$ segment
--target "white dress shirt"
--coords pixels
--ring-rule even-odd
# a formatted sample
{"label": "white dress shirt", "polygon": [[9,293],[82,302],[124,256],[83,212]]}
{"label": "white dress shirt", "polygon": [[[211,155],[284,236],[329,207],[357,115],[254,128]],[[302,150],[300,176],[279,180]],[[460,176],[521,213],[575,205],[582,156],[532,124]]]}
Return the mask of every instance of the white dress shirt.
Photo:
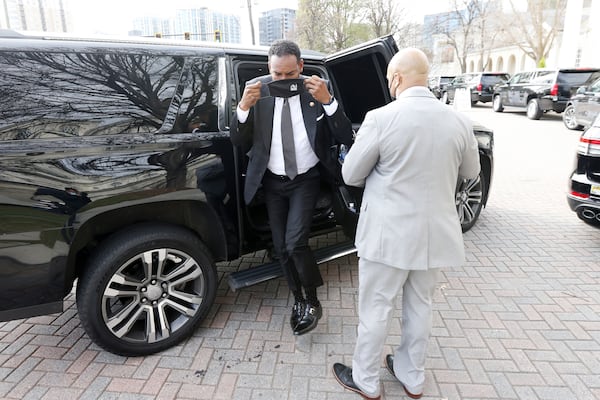
{"label": "white dress shirt", "polygon": [[[299,95],[288,98],[294,135],[294,140],[297,168],[298,174],[304,173],[317,164],[319,160],[312,148],[305,128]],[[283,102],[283,98],[276,97],[273,118],[273,124],[271,144],[269,161],[267,167],[273,174],[280,175],[286,175],[285,170],[284,160],[281,136],[281,118]],[[329,116],[333,115],[337,110],[338,106],[337,100],[334,99],[331,105],[323,105],[326,114]],[[249,114],[249,110],[245,111],[240,109],[239,104],[236,110],[239,123],[245,123]]]}

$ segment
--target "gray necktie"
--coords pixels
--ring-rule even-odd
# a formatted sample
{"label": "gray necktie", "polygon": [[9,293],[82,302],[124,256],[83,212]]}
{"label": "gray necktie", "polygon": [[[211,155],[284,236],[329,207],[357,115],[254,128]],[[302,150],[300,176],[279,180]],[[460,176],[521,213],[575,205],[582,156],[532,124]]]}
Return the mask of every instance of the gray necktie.
{"label": "gray necktie", "polygon": [[281,134],[283,151],[285,168],[286,175],[291,179],[295,178],[297,174],[297,168],[295,152],[294,138],[289,103],[287,98],[283,98],[283,104],[281,120]]}

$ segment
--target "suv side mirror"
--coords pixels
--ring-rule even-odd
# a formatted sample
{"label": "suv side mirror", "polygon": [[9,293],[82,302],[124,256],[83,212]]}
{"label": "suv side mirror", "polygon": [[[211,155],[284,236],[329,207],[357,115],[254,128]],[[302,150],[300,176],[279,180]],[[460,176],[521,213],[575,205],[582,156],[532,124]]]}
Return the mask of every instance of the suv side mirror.
{"label": "suv side mirror", "polygon": [[586,86],[582,86],[580,87],[576,90],[576,94],[583,94],[587,91],[587,87]]}

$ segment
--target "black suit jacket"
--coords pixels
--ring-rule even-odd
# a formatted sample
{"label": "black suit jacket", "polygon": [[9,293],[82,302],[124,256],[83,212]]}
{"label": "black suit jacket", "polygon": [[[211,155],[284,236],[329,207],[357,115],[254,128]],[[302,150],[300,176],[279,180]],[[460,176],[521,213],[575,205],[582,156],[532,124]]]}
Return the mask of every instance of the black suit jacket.
{"label": "black suit jacket", "polygon": [[[233,144],[250,150],[248,154],[249,158],[244,191],[244,198],[246,203],[250,203],[260,186],[268,164],[270,154],[275,98],[268,96],[268,89],[266,84],[272,80],[270,75],[254,78],[249,84],[260,80],[262,84],[261,93],[263,97],[251,108],[246,123],[239,123],[237,119],[237,112],[234,113],[230,130],[230,136]],[[338,142],[350,146],[353,140],[353,132],[351,123],[344,113],[340,104],[338,102],[338,108],[332,116],[327,116],[322,105],[307,92],[302,92],[300,96],[301,107],[305,126],[311,146],[325,170],[335,178],[340,177],[340,166],[330,148]]]}

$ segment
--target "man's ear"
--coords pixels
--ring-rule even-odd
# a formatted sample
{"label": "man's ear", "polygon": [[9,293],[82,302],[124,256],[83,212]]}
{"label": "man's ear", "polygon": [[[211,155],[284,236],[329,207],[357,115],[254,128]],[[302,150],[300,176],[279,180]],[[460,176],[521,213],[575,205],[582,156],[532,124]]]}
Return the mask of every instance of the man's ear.
{"label": "man's ear", "polygon": [[271,71],[271,67],[270,60],[269,60],[267,65],[268,67],[269,74]]}
{"label": "man's ear", "polygon": [[299,72],[301,73],[303,72],[304,60],[302,59],[300,59],[298,63],[299,68]]}

